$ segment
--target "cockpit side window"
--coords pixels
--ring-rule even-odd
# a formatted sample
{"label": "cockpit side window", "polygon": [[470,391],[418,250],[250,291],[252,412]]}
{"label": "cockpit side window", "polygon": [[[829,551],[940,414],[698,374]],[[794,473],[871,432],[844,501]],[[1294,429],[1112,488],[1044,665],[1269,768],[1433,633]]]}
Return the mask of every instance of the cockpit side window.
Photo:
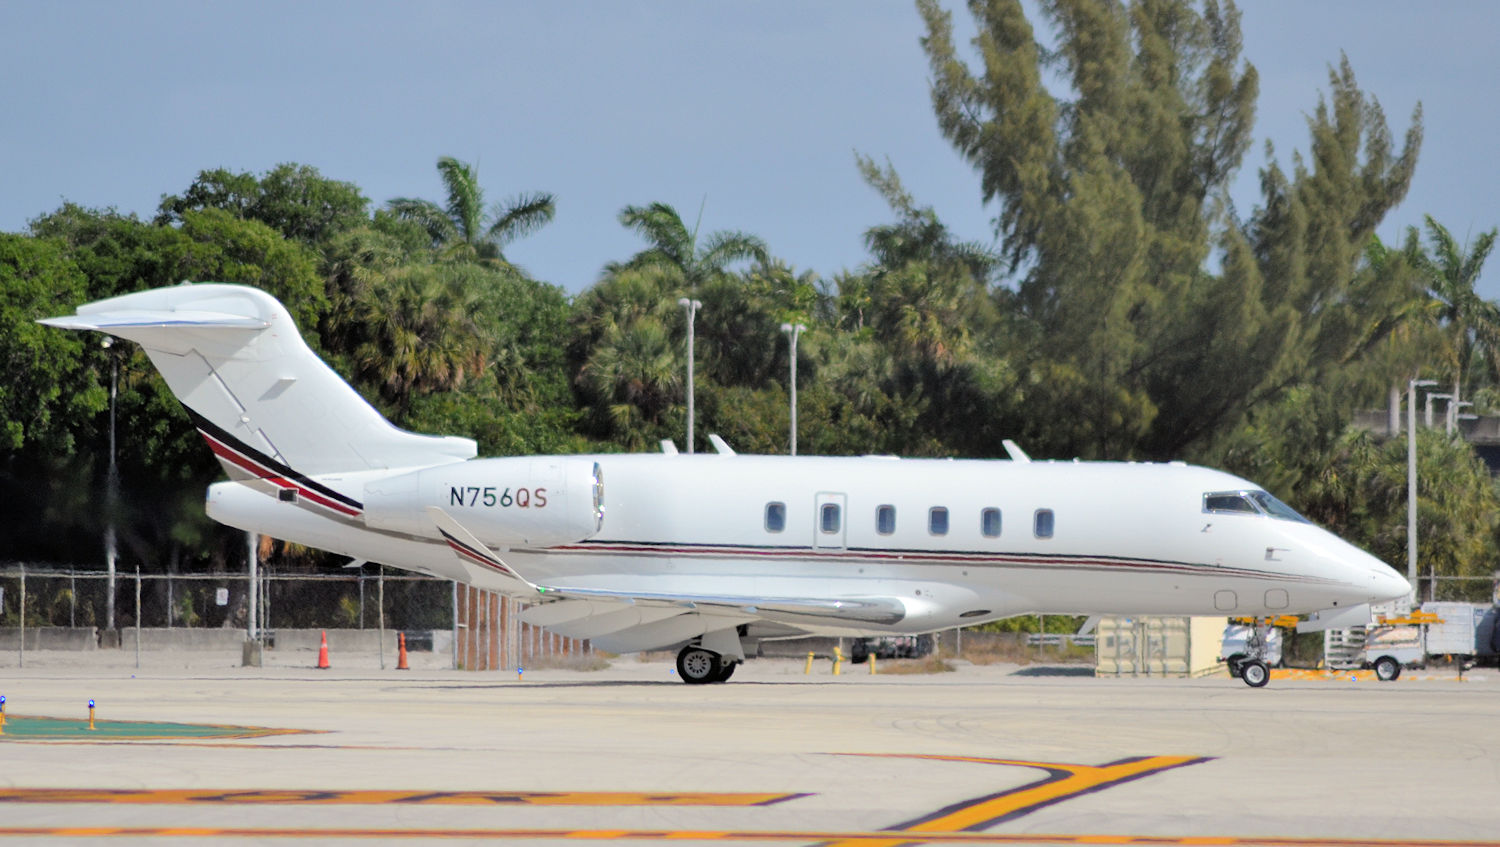
{"label": "cockpit side window", "polygon": [[1266,513],[1275,518],[1299,522],[1308,523],[1307,519],[1302,516],[1289,506],[1265,491],[1258,490],[1248,492],[1248,496]]}
{"label": "cockpit side window", "polygon": [[1289,506],[1263,490],[1246,490],[1242,491],[1211,492],[1203,494],[1203,511],[1209,513],[1231,513],[1265,515],[1277,519],[1308,523],[1306,519]]}
{"label": "cockpit side window", "polygon": [[1231,491],[1227,492],[1212,492],[1203,494],[1203,511],[1211,513],[1230,513],[1259,514],[1260,511],[1247,496],[1245,492]]}

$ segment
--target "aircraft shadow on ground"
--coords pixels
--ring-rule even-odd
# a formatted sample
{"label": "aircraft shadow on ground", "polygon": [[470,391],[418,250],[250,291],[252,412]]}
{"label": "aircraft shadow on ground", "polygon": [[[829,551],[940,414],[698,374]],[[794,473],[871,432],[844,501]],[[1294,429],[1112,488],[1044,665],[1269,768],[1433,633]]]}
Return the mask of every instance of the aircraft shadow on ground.
{"label": "aircraft shadow on ground", "polygon": [[1012,673],[1011,676],[1030,677],[1095,677],[1095,671],[1092,666],[1084,665],[1073,666],[1069,665],[1046,665],[1042,666],[1030,666],[1019,669]]}

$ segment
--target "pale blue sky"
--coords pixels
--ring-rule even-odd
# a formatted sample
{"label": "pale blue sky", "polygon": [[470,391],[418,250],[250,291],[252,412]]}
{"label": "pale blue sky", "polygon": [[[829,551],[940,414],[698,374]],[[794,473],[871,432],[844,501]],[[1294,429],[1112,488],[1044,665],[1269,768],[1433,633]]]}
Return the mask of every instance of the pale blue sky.
{"label": "pale blue sky", "polygon": [[[434,162],[441,154],[476,163],[491,200],[519,191],[546,190],[558,196],[558,219],[507,252],[535,275],[576,292],[594,282],[604,262],[627,258],[641,243],[615,221],[620,207],[660,200],[675,204],[690,221],[706,198],[704,229],[742,229],[762,236],[780,258],[827,276],[865,261],[860,233],[890,215],[854,170],[852,150],[890,158],[913,193],[967,239],[994,240],[975,176],[939,135],[929,106],[918,16],[910,4],[840,0],[722,4],[680,0],[638,3],[186,2],[0,2],[0,116],[0,230],[16,231],[65,200],[151,216],[162,194],[181,192],[202,168],[263,171],[285,160],[311,164],[328,177],[356,182],[376,204],[400,195],[442,199]],[[1245,54],[1262,75],[1255,144],[1234,194],[1243,215],[1254,205],[1263,139],[1272,138],[1284,163],[1307,144],[1305,122],[1342,50],[1348,53],[1363,88],[1380,99],[1399,138],[1418,99],[1424,103],[1426,138],[1412,192],[1380,230],[1390,240],[1430,212],[1463,240],[1500,224],[1494,138],[1500,133],[1500,62],[1494,50],[1500,6],[1478,0],[1423,4],[1360,0],[1314,3],[1269,0],[1244,4]],[[1499,257],[1480,284],[1486,297],[1500,297]]]}

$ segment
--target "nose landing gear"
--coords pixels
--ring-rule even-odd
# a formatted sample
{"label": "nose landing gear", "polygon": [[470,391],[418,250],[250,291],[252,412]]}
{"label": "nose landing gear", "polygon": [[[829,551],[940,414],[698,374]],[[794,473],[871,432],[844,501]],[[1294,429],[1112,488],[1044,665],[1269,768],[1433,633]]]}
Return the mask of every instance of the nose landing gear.
{"label": "nose landing gear", "polygon": [[1266,635],[1269,630],[1269,623],[1253,619],[1251,631],[1246,640],[1245,652],[1236,654],[1228,659],[1230,675],[1243,680],[1248,686],[1256,688],[1264,687],[1269,682],[1269,667],[1264,660],[1267,650],[1267,640]]}

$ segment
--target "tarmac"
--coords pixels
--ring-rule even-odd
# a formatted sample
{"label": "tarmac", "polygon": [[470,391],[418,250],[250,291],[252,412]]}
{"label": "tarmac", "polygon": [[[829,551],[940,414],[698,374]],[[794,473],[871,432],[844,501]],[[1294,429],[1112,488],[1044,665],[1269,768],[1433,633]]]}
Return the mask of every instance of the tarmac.
{"label": "tarmac", "polygon": [[[314,670],[311,655],[287,654],[261,668],[238,667],[238,656],[145,654],[138,670],[128,652],[101,651],[0,657],[0,681],[10,731],[0,738],[0,844],[283,844],[673,842],[726,844],[1330,844],[1411,845],[1500,844],[1500,671],[1409,673],[1413,680],[1382,684],[1356,675],[1276,679],[1259,691],[1230,679],[1095,679],[1079,666],[956,665],[952,673],[870,676],[865,665],[832,675],[829,661],[752,660],[723,685],[683,686],[668,659],[619,658],[599,671],[527,669],[523,674],[443,670],[448,657],[414,653],[415,670],[381,669],[373,657],[333,656],[333,669]],[[116,732],[123,721],[210,725],[230,730],[190,735]],[[77,731],[65,737],[25,737],[28,718],[72,720]],[[86,731],[88,699],[98,703],[96,733]]]}

